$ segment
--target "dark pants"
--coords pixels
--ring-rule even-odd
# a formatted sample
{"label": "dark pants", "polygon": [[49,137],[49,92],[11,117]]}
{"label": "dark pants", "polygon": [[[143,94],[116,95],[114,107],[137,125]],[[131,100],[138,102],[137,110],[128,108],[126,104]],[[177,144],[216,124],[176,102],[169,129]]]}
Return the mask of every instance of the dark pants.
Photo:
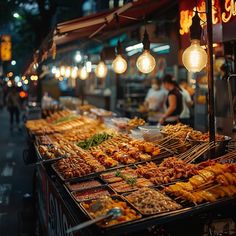
{"label": "dark pants", "polygon": [[20,112],[18,108],[19,107],[11,107],[9,108],[10,118],[10,124],[13,125],[14,119],[15,116],[16,123],[19,124],[19,118]]}
{"label": "dark pants", "polygon": [[166,121],[162,124],[165,126],[166,125],[175,125],[179,122],[177,121]]}
{"label": "dark pants", "polygon": [[181,123],[186,125],[190,125],[190,119],[188,118],[181,118],[180,121]]}

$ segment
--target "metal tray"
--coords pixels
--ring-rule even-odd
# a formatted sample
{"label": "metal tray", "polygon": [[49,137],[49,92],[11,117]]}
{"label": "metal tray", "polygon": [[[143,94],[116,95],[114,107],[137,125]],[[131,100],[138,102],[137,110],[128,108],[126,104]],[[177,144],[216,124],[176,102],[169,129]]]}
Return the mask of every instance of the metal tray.
{"label": "metal tray", "polygon": [[66,158],[64,157],[59,157],[51,159],[47,159],[43,158],[38,149],[37,145],[35,143],[34,145],[36,152],[38,160],[39,161],[35,164],[43,163],[44,164],[50,164],[55,162],[63,158]]}
{"label": "metal tray", "polygon": [[51,162],[47,161],[52,164],[52,168],[53,170],[59,177],[62,182],[68,182],[73,181],[80,180],[84,178],[91,177],[96,177],[103,173],[105,173],[109,171],[116,170],[121,168],[128,167],[136,165],[141,164],[152,161],[159,162],[157,161],[161,161],[166,158],[171,156],[171,153],[165,150],[164,149],[163,154],[161,151],[160,155],[157,156],[152,158],[149,160],[145,161],[141,161],[130,164],[124,165],[126,164],[121,164],[117,166],[110,168],[105,169],[104,171],[96,172],[83,176],[79,177],[75,177],[66,179],[62,176],[62,174],[57,171],[59,170],[57,170],[54,162],[61,159],[62,157],[57,159],[51,159],[53,160]]}
{"label": "metal tray", "polygon": [[98,177],[98,176],[97,172],[91,173],[87,175],[79,177],[76,177],[65,179],[62,174],[58,171],[56,167],[56,163],[51,163],[51,167],[52,169],[58,177],[59,177],[60,181],[65,183],[67,182],[71,182],[75,181],[84,180],[86,178]]}
{"label": "metal tray", "polygon": [[[126,193],[122,195],[123,198],[128,202],[130,202],[128,203],[134,207],[132,208],[135,208],[138,212],[144,216],[150,216],[157,215],[155,216],[162,215],[171,214],[179,212],[182,212],[184,208],[187,208],[185,207],[184,207],[176,201],[174,200],[164,193],[162,193],[162,194],[168,197],[171,201],[176,203],[180,205],[181,207],[180,209],[174,210],[169,210],[158,213],[147,214],[147,213],[142,212],[142,210],[140,209],[127,199],[126,196],[127,196],[133,193]],[[155,188],[152,188],[156,191],[160,193],[161,193],[159,190]]]}
{"label": "metal tray", "polygon": [[[142,218],[142,215],[131,206],[129,202],[125,201],[125,199],[124,199],[119,195],[115,195],[110,197],[113,198],[111,199],[122,201],[122,202],[126,202],[128,206],[132,209],[137,213],[138,217],[137,219],[125,222],[120,223],[113,225],[110,226],[106,225],[98,225],[98,227],[103,228],[108,228],[106,229],[110,228],[108,229],[115,227],[113,226],[118,226],[119,228],[128,223],[129,222],[133,222],[133,223],[138,221],[138,220]],[[83,203],[87,202],[91,202],[91,200],[87,201],[85,201],[79,204],[81,209],[82,209],[82,211],[86,213],[87,216],[91,219],[93,219],[89,212],[84,208]]]}
{"label": "metal tray", "polygon": [[[176,211],[172,211],[155,215],[148,216],[144,216],[138,220],[132,221],[127,222],[120,225],[119,224],[104,228],[99,228],[100,230],[102,229],[104,234],[109,235],[120,235],[124,232],[136,232],[139,230],[141,230],[154,225],[161,225],[181,219],[185,219],[186,217],[190,217],[204,212],[210,211],[219,207],[226,206],[224,205],[235,203],[235,198],[228,198],[224,199],[221,199],[213,203],[208,203],[197,206],[191,207],[186,207],[182,209]],[[85,212],[84,209],[83,212]]]}
{"label": "metal tray", "polygon": [[[137,230],[141,230],[154,225],[161,225],[177,220],[183,219],[194,216],[204,213],[211,212],[212,210],[216,210],[227,205],[231,204],[235,204],[235,197],[220,199],[213,203],[205,203],[197,205],[198,206],[192,205],[191,206],[183,204],[181,205],[185,208],[179,210],[162,213],[154,215],[144,216],[143,217],[133,221],[129,221],[124,223],[105,227],[94,226],[94,232],[101,232],[98,234],[110,235],[114,236],[115,235],[121,235],[125,232],[129,233],[132,232],[137,232]],[[66,188],[62,188],[67,191],[66,200],[68,200],[67,204],[72,203],[73,209],[74,214],[82,216],[85,221],[85,217],[89,217],[88,212],[82,207],[80,203],[74,201],[74,199],[67,196],[70,196],[69,190]],[[115,195],[121,198],[124,198],[119,195]]]}
{"label": "metal tray", "polygon": [[100,174],[100,178],[105,182],[108,184],[109,184],[122,181],[123,180],[121,177],[121,180],[112,182],[110,182],[102,176],[105,174],[107,174],[112,173],[119,170],[122,171],[122,170],[127,168],[136,169],[135,165],[128,165],[130,166],[126,166],[112,171],[108,171]]}
{"label": "metal tray", "polygon": [[[81,190],[85,190],[96,187],[100,187],[106,185],[106,182],[101,179],[102,178],[96,177],[92,177],[88,178],[84,178],[83,180],[77,180],[65,183],[65,187],[71,192]],[[86,187],[81,189],[75,190],[71,189],[70,186],[72,184],[80,183],[89,181],[93,181],[93,180],[97,181],[102,185],[91,187]]]}
{"label": "metal tray", "polygon": [[[119,194],[121,194],[135,191],[139,189],[139,188],[143,188],[142,187],[135,185],[134,185],[132,189],[132,186],[129,190],[125,191],[119,191],[115,188],[109,184],[109,187]],[[113,183],[111,184],[118,184],[122,182],[123,182],[125,181],[122,181]],[[154,185],[149,185],[151,186],[145,186],[148,187],[154,187]],[[147,179],[151,184],[152,182],[151,181]],[[146,178],[141,177],[144,179]],[[143,187],[145,187],[144,185]]]}
{"label": "metal tray", "polygon": [[[107,190],[109,194],[110,195],[107,195],[107,196],[110,196],[115,195],[115,193],[109,186],[105,185],[106,186],[100,186],[88,189],[82,190],[74,191],[70,193],[71,196],[75,202],[81,202],[88,201],[100,198],[102,196],[97,197],[93,197],[89,199],[79,200],[77,199],[75,195],[77,194],[75,193],[79,193],[95,190]],[[106,195],[104,195],[105,197]]]}

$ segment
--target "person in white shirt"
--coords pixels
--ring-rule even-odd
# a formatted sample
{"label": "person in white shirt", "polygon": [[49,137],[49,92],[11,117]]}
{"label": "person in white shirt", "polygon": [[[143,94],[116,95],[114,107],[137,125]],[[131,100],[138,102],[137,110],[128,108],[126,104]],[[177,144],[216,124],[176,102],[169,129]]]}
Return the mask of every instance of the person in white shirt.
{"label": "person in white shirt", "polygon": [[188,82],[184,79],[181,79],[179,83],[180,89],[181,87],[181,92],[183,99],[183,110],[181,114],[180,115],[180,122],[184,124],[189,125],[190,123],[190,108],[193,104],[193,102],[190,95],[188,91],[183,87],[185,87],[184,85]]}
{"label": "person in white shirt", "polygon": [[147,110],[148,110],[148,120],[150,124],[157,124],[159,121],[164,111],[166,99],[167,97],[167,93],[162,87],[162,81],[159,79],[152,79],[151,83],[151,87],[148,92],[145,99],[144,105]]}

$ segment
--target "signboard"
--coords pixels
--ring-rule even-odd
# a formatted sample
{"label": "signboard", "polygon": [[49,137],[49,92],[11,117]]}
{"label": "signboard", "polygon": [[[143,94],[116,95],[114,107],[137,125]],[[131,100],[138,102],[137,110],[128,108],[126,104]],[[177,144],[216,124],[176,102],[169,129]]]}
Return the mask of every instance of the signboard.
{"label": "signboard", "polygon": [[[203,26],[205,21],[206,23],[206,5],[205,0],[202,0],[198,1],[198,6],[192,5],[196,2],[192,1],[185,0],[180,2],[180,28],[179,32],[181,36],[182,35],[187,34],[192,23],[192,18],[194,15],[196,10],[198,11],[199,16],[202,21]],[[213,0],[212,3],[212,22],[215,26],[215,24],[223,22],[223,23],[227,23],[235,18],[236,18],[236,0],[222,0],[224,1],[217,0]]]}
{"label": "signboard", "polygon": [[[188,3],[186,4],[182,4],[182,1],[181,4],[184,5],[180,7],[180,28],[179,32],[181,36],[182,35],[189,33],[189,29],[192,24],[192,18],[195,14],[196,11],[200,12],[198,13],[201,20],[202,26],[204,26],[206,22],[206,5],[205,0],[199,0],[197,6],[193,5],[196,2],[192,1],[188,1]],[[213,0],[212,3],[212,23],[215,24],[220,23],[221,21],[221,16],[219,4],[218,0]]]}
{"label": "signboard", "polygon": [[229,22],[232,18],[236,17],[236,1],[234,0],[224,0],[224,6],[222,8],[222,21],[225,23]]}
{"label": "signboard", "polygon": [[[212,0],[212,12],[213,34],[213,42],[216,43],[227,41],[234,40],[236,39],[236,33],[235,29],[236,21],[236,0]],[[192,18],[196,12],[197,9],[200,18],[202,26],[205,31],[206,21],[206,0],[201,0],[197,1],[181,0],[179,3],[179,10],[180,18],[179,27],[180,41],[181,49],[187,48],[190,44],[189,35],[189,29],[192,24]]]}
{"label": "signboard", "polygon": [[12,49],[11,36],[9,35],[3,35],[1,36],[0,53],[0,57],[1,61],[10,61],[12,57]]}

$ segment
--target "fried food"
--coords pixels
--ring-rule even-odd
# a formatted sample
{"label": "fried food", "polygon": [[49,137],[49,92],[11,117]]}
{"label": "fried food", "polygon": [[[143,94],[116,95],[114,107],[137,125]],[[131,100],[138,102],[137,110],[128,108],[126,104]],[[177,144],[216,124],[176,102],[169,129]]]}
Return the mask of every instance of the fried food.
{"label": "fried food", "polygon": [[226,197],[230,197],[236,195],[236,181],[235,168],[236,164],[221,164],[217,163],[207,167],[202,170],[198,171],[198,175],[191,177],[188,182],[184,183],[178,183],[169,186],[165,188],[165,192],[185,200],[196,204],[208,201],[213,202],[219,198]]}
{"label": "fried food", "polygon": [[105,222],[100,223],[101,226],[109,226],[118,224],[123,223],[129,221],[135,220],[141,217],[137,212],[127,205],[127,203],[118,199],[113,199],[110,197],[105,196],[99,199],[91,201],[92,202],[85,202],[81,204],[84,207],[91,217],[91,218],[95,218],[105,214],[110,210],[116,207],[120,208],[121,212],[122,210],[122,215],[115,219]]}
{"label": "fried food", "polygon": [[160,213],[176,210],[182,208],[179,204],[175,202],[165,195],[153,189],[147,188],[142,188],[126,196],[126,199],[136,207],[142,214],[147,215],[155,214]]}

